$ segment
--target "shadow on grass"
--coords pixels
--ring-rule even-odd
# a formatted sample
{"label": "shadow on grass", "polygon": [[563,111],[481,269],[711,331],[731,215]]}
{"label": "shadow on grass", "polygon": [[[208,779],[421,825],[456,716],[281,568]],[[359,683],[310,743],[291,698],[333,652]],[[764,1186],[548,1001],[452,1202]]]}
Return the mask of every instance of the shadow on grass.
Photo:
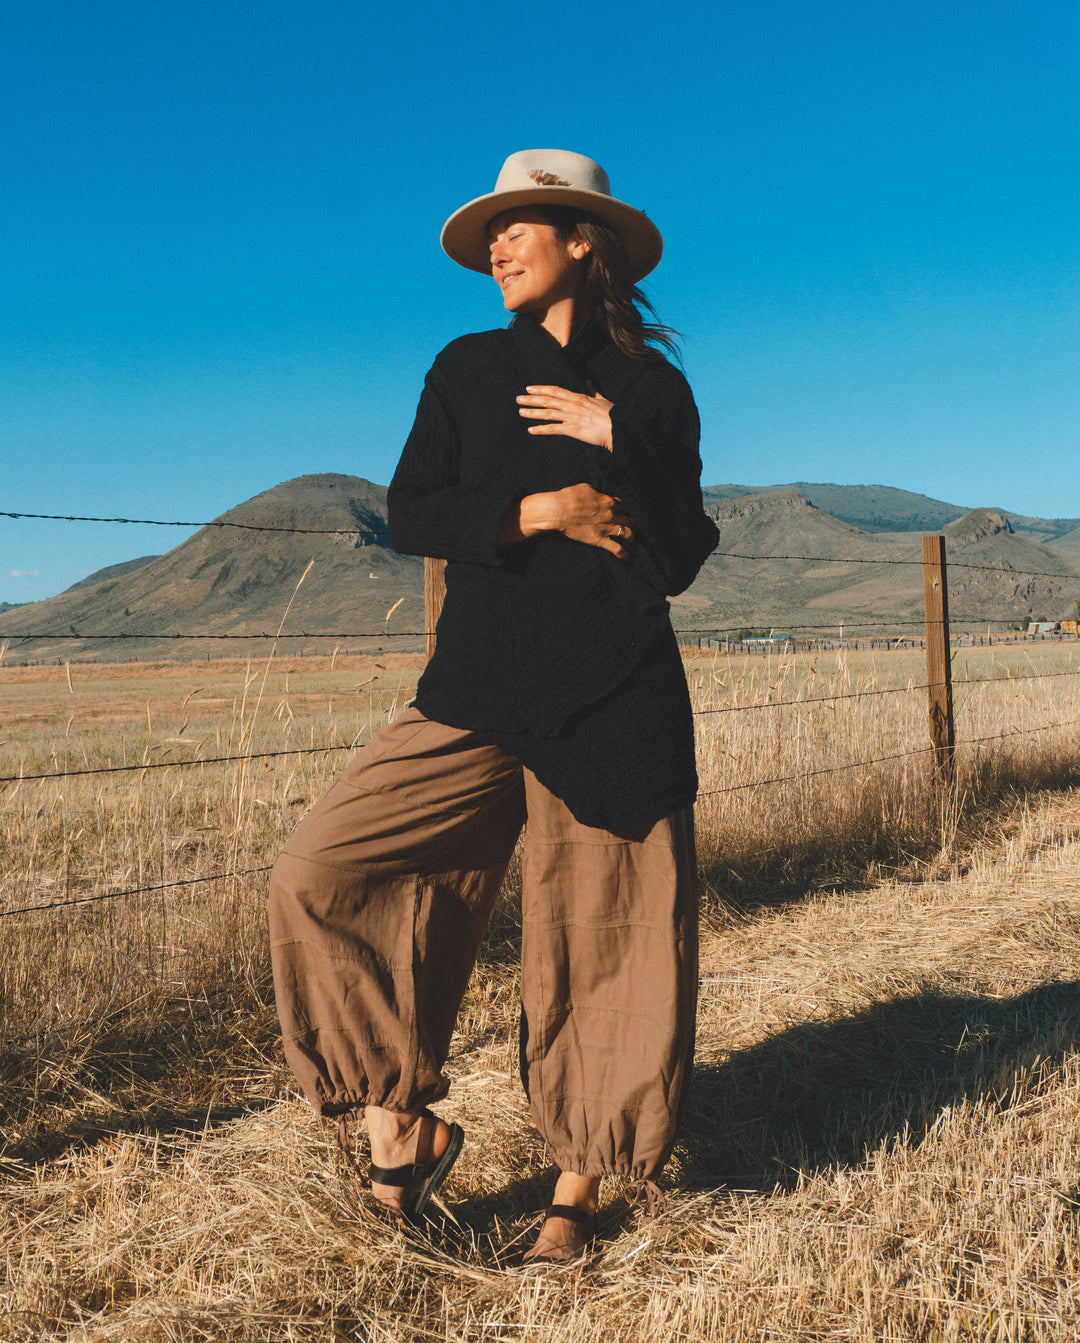
{"label": "shadow on grass", "polygon": [[861,1165],[869,1151],[903,1136],[916,1143],[931,1130],[946,1108],[965,1102],[1006,1106],[1038,1083],[1031,1071],[1036,1062],[1054,1066],[1075,1052],[1080,1041],[1080,980],[1045,985],[1006,1000],[933,991],[878,1003],[844,1020],[802,1024],[737,1053],[720,1065],[698,1065],[694,1074],[678,1152],[684,1180],[692,1185],[764,1190],[792,1187],[801,1173]]}
{"label": "shadow on grass", "polygon": [[[947,1109],[964,1102],[1006,1107],[1038,1091],[1043,1067],[1055,1068],[1080,1046],[1080,980],[1049,984],[1005,1000],[932,991],[878,1003],[844,1020],[798,1026],[733,1055],[721,1065],[697,1065],[669,1178],[681,1192],[721,1189],[767,1193],[793,1188],[801,1175],[865,1164],[869,1152],[903,1137],[915,1143],[933,1129]],[[453,1223],[439,1216],[417,1236],[475,1266],[507,1266],[535,1236],[557,1172],[545,1163],[526,1176],[454,1209]],[[604,1196],[600,1240],[614,1234],[633,1212],[634,1189],[626,1185]]]}

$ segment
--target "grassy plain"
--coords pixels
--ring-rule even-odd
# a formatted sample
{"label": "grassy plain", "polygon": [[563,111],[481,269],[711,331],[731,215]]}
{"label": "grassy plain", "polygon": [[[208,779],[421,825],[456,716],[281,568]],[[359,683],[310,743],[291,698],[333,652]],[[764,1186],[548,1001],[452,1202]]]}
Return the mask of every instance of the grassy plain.
{"label": "grassy plain", "polygon": [[[515,1241],[527,1241],[552,1179],[516,1081],[516,873],[511,873],[465,1004],[448,1067],[455,1084],[442,1110],[465,1125],[470,1141],[444,1192],[447,1212],[426,1238],[391,1232],[366,1209],[327,1132],[299,1099],[281,1059],[269,985],[264,917],[265,867],[354,745],[407,702],[419,665],[404,657],[0,670],[0,1064],[3,1179],[0,1338],[90,1340],[639,1340],[1032,1340],[1073,1338],[1080,1323],[1080,914],[1080,658],[1070,644],[956,652],[957,784],[930,787],[924,663],[916,652],[688,658],[703,781],[698,813],[703,929],[697,1071],[662,1210],[650,1220],[617,1181],[604,1188],[604,1229],[595,1254],[578,1269],[544,1274],[511,1268]],[[122,765],[125,773],[25,777]],[[185,761],[279,751],[245,763]]]}

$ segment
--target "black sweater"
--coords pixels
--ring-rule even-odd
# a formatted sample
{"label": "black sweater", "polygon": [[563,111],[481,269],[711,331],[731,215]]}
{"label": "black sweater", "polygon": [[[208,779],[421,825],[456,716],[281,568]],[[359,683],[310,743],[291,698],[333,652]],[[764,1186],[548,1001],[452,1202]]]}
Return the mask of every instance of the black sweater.
{"label": "black sweater", "polygon": [[[689,698],[664,598],[686,589],[717,540],[717,530],[701,509],[698,415],[686,379],[668,362],[631,360],[590,322],[562,349],[529,317],[508,328],[461,337],[443,350],[428,374],[415,421],[388,494],[391,543],[402,553],[446,558],[447,597],[437,630],[436,651],[418,685],[416,704],[428,717],[452,726],[481,730],[517,757],[586,824],[613,829],[650,821],[692,802],[697,787]],[[548,532],[500,551],[496,542],[507,510],[526,495],[584,482],[620,498],[635,527],[628,560]],[[600,393],[612,401],[613,451],[561,436],[532,437],[514,399],[528,384]]]}

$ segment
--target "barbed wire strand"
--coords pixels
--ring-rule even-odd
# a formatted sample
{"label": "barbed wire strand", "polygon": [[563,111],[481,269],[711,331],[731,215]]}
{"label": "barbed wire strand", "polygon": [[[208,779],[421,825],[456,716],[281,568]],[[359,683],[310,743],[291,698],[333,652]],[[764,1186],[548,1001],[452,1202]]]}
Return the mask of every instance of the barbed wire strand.
{"label": "barbed wire strand", "polygon": [[144,887],[102,893],[39,905],[28,906],[0,912],[0,917],[39,912],[93,903],[130,896],[158,893],[181,887],[203,884],[232,877],[239,878],[268,872],[273,868],[271,864],[255,868],[229,870],[201,877],[192,877],[181,880]]}
{"label": "barbed wire strand", "polygon": [[800,708],[806,705],[827,703],[895,694],[911,693],[928,688],[927,684],[920,685],[870,689],[836,695],[787,700],[761,701],[752,704],[734,705],[695,709],[692,713],[695,717],[714,714],[755,710]]}
{"label": "barbed wire strand", "polygon": [[[259,532],[288,533],[299,535],[326,535],[331,536],[354,535],[388,536],[388,528],[364,526],[324,529],[271,526],[218,519],[205,522],[116,517],[103,517],[0,511],[0,517],[22,519],[172,527],[228,527]],[[760,561],[793,561],[832,564],[871,564],[908,567],[912,566],[923,567],[923,559],[899,559],[893,558],[816,556],[796,554],[786,555],[758,555],[739,552],[713,551],[716,557]],[[1016,569],[997,565],[979,565],[950,561],[948,567],[982,572],[1077,580],[1078,574]]]}
{"label": "barbed wire strand", "polygon": [[1068,671],[1041,673],[1024,673],[1013,675],[951,679],[951,685],[956,686],[988,684],[1003,684],[1033,680],[1047,680],[1080,675],[1080,668]]}
{"label": "barbed wire strand", "polygon": [[[924,747],[885,756],[855,761],[789,776],[781,776],[734,785],[719,789],[699,791],[698,797],[712,796],[782,783],[797,782],[813,778],[937,752],[939,748],[934,745]],[[966,739],[955,744],[955,750],[994,741],[1072,726],[1080,721],[1080,717],[1055,723],[1045,724],[1032,728],[1010,730],[1000,733],[978,738]]]}
{"label": "barbed wire strand", "polygon": [[[271,870],[273,864],[249,869],[233,869],[201,877],[194,877],[146,887],[132,888],[44,904],[21,907],[0,912],[0,918],[46,911],[131,896],[160,893],[172,889],[236,877],[257,875]],[[889,755],[856,761],[788,776],[781,776],[699,792],[699,798],[714,796],[784,783],[795,782],[909,758],[914,758],[936,752],[938,748],[931,745]],[[1080,719],[1076,718],[1030,728],[1009,730],[957,743],[957,749],[1075,725]]]}
{"label": "barbed wire strand", "polygon": [[[688,636],[728,634],[737,631],[765,628],[780,629],[784,633],[767,637],[774,642],[783,642],[790,637],[789,631],[855,629],[877,628],[886,631],[898,628],[925,628],[927,624],[934,625],[965,623],[982,626],[1016,624],[1010,617],[991,617],[980,614],[950,612],[949,617],[900,619],[850,620],[846,618],[813,624],[788,624],[776,619],[752,621],[748,619],[736,625],[724,626],[676,627],[675,634]],[[736,642],[759,642],[767,636],[749,635],[747,639]],[[973,637],[971,633],[958,632],[956,637]],[[881,633],[880,638],[892,638],[888,633]]]}
{"label": "barbed wire strand", "polygon": [[[893,694],[915,693],[930,688],[931,683],[917,683],[907,686],[890,687],[860,690],[835,695],[786,700],[762,701],[751,704],[699,709],[692,711],[695,717],[708,714],[777,708],[800,708],[805,705],[825,703]],[[1004,685],[1024,681],[1051,679],[1069,676],[1080,676],[1080,666],[1076,670],[1053,673],[1027,673],[1014,676],[984,677],[951,679],[949,683],[952,687],[986,684]]]}
{"label": "barbed wire strand", "polygon": [[[398,631],[384,628],[371,630],[227,633],[124,631],[100,633],[84,633],[73,630],[63,631],[0,632],[0,638],[16,647],[28,640],[83,641],[214,641],[218,642],[293,639],[342,640],[428,638],[435,631],[419,630]],[[788,631],[815,631],[877,629],[883,631],[876,638],[893,641],[894,637],[889,631],[899,628],[923,629],[928,625],[965,623],[978,626],[1015,623],[1006,618],[954,613],[947,619],[912,619],[855,621],[846,619],[814,624],[786,625],[779,621],[744,622],[726,627],[710,626],[674,628],[675,637],[687,639],[718,636],[758,628],[783,629],[782,635],[760,636],[749,634],[738,642],[793,642]],[[975,637],[973,633],[957,631],[956,638]]]}
{"label": "barbed wire strand", "polygon": [[[356,742],[319,747],[296,747],[279,751],[251,753],[217,757],[196,757],[188,760],[154,761],[118,766],[90,767],[29,774],[0,775],[0,784],[45,781],[56,779],[179,768],[329,753],[337,751],[358,749],[363,743]],[[896,694],[917,693],[930,688],[930,683],[916,683],[908,686],[862,689],[841,694],[788,700],[764,701],[740,705],[724,705],[692,710],[695,717],[726,713],[799,708],[808,705],[847,701]],[[1015,675],[951,679],[951,687],[991,684],[1003,686],[1022,682],[1055,679],[1080,675],[1080,667],[1075,670],[1049,673],[1023,673]]]}
{"label": "barbed wire strand", "polygon": [[46,520],[171,527],[189,527],[202,528],[213,527],[241,529],[260,532],[285,533],[300,535],[326,535],[330,536],[357,535],[389,536],[388,528],[375,528],[368,526],[357,526],[327,529],[313,529],[264,525],[224,520],[213,520],[208,522],[188,521],[171,521],[139,518],[56,515],[0,511],[0,518]]}
{"label": "barbed wire strand", "polygon": [[[756,555],[738,552],[725,552],[715,551],[711,554],[717,557],[763,561],[797,561],[836,564],[871,564],[904,567],[916,566],[922,568],[925,562],[921,559],[904,559],[880,557],[841,557],[798,555]],[[1076,581],[1080,576],[1075,573],[1063,573],[1017,569],[999,565],[980,565],[948,560],[946,568],[950,569],[957,568],[974,571],[1031,577],[1061,578]]]}
{"label": "barbed wire strand", "polygon": [[286,750],[235,755],[219,757],[198,757],[186,760],[158,761],[116,766],[91,767],[34,774],[24,774],[0,776],[0,783],[24,782],[95,775],[137,772],[158,769],[179,768],[301,755],[323,754],[336,751],[357,749],[357,745],[339,744],[323,747],[298,747]]}
{"label": "barbed wire strand", "polygon": [[298,638],[336,640],[371,638],[427,638],[428,631],[395,631],[377,630],[365,632],[283,632],[239,633],[131,632],[123,631],[111,633],[43,632],[0,634],[0,638],[11,640],[45,639],[64,640],[144,640],[149,641],[162,640],[238,641],[292,639]]}
{"label": "barbed wire strand", "polygon": [[[357,750],[362,743],[344,744],[316,748],[298,747],[286,750],[215,757],[197,757],[186,760],[156,761],[135,764],[67,769],[32,774],[0,775],[0,784],[47,781],[58,779],[124,773],[145,772],[149,770],[188,768],[198,766],[327,753],[342,750]],[[870,690],[799,700],[768,702],[700,709],[693,710],[694,717],[712,714],[784,708],[890,694],[913,692],[928,688],[924,683],[916,686]]]}

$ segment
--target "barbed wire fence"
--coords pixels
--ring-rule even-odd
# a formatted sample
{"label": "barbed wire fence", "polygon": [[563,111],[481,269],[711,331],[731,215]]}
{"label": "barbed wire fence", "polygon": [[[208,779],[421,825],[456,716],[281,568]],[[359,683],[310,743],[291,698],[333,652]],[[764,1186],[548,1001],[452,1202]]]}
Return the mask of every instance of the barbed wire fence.
{"label": "barbed wire fence", "polygon": [[[924,647],[929,651],[927,681],[905,686],[864,689],[803,699],[717,706],[695,709],[696,718],[770,711],[925,692],[929,695],[931,739],[926,746],[701,791],[702,798],[773,787],[910,759],[931,759],[939,775],[948,776],[956,746],[951,719],[952,687],[1031,682],[1080,677],[1080,669],[953,679],[951,675],[951,650],[985,637],[971,633],[950,639],[944,539],[925,537],[923,559],[884,557],[713,552],[719,558],[770,563],[799,561],[828,565],[875,565],[921,569],[927,604],[923,620],[846,620],[821,624],[787,624],[777,636],[775,620],[748,620],[732,626],[689,626],[675,630],[684,648],[744,654],[852,647],[858,650],[862,636],[844,638],[843,630],[886,631],[864,641],[879,648]],[[298,631],[215,633],[195,631],[79,631],[71,629],[0,633],[0,646],[23,648],[35,642],[203,641],[214,644],[290,640],[428,640],[434,630]],[[95,776],[179,770],[353,751],[359,742],[340,742],[328,745],[156,761],[0,775],[0,787]],[[310,536],[387,538],[386,527],[361,525],[330,529],[264,525],[217,519],[206,523],[0,511],[3,518],[177,527],[215,527]],[[210,874],[41,902],[0,911],[0,918],[34,914],[265,874],[270,865],[247,868],[232,867]],[[946,567],[1004,576],[1066,580],[1080,585],[1078,574],[952,562]],[[965,746],[983,746],[1013,738],[1077,725],[1080,719],[1068,719],[966,739]],[[952,620],[988,628],[1016,624],[1004,618],[961,613]],[[1076,622],[1060,622],[1050,638],[1077,639]],[[1015,630],[999,636],[1011,643],[1019,642]],[[896,635],[895,631],[919,629],[925,634]],[[930,598],[936,580],[940,602]],[[12,666],[41,665],[26,661]]]}

